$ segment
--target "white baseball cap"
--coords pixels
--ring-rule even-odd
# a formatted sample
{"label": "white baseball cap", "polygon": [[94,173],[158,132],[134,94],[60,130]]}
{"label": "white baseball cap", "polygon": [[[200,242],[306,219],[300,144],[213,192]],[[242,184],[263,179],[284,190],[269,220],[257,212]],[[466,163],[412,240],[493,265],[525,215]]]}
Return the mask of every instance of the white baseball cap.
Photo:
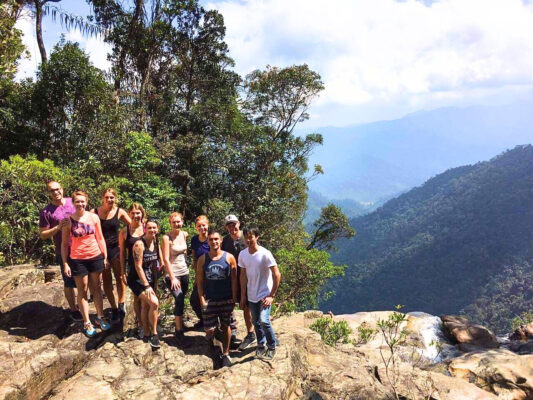
{"label": "white baseball cap", "polygon": [[238,218],[234,215],[232,214],[225,216],[225,225],[227,225],[231,223],[235,223],[239,222]]}

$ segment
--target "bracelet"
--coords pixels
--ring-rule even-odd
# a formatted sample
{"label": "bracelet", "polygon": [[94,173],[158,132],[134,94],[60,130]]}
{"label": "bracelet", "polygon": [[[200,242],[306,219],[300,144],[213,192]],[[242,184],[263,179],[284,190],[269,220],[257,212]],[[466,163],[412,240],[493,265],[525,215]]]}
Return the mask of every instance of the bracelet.
{"label": "bracelet", "polygon": [[145,289],[151,288],[151,286],[149,285],[145,285],[144,288]]}

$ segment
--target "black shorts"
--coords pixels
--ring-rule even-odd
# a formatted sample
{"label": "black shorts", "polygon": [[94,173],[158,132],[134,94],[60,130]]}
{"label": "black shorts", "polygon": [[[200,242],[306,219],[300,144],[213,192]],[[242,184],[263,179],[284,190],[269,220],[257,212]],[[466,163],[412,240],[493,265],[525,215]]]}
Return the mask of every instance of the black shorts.
{"label": "black shorts", "polygon": [[[135,296],[139,297],[146,289],[141,281],[136,279],[128,279],[127,282],[129,288],[131,289]],[[149,284],[153,289],[154,283],[153,281],[148,281]]]}
{"label": "black shorts", "polygon": [[120,252],[120,247],[118,246],[114,247],[108,247],[107,250],[107,259],[110,263],[111,261],[111,260],[119,256]]}
{"label": "black shorts", "polygon": [[72,259],[69,257],[67,261],[71,269],[72,276],[85,276],[90,273],[99,272],[103,271],[104,267],[104,258],[102,254],[98,256],[90,259]]}
{"label": "black shorts", "polygon": [[220,327],[227,327],[230,325],[231,315],[234,309],[235,305],[232,298],[228,300],[217,300],[219,301],[209,300],[207,302],[207,307],[202,310],[203,321],[205,329],[212,329],[218,326],[218,322],[220,319]]}

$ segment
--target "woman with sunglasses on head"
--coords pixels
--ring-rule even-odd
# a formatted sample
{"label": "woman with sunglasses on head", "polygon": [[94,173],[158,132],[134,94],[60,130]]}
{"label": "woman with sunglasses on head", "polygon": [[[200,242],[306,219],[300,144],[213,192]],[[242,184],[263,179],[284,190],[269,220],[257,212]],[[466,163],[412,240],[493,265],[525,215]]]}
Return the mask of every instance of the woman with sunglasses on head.
{"label": "woman with sunglasses on head", "polygon": [[[198,259],[204,254],[208,253],[210,249],[208,242],[207,235],[209,228],[209,221],[206,215],[200,215],[195,220],[195,227],[198,233],[199,234],[193,236],[191,240],[191,245],[193,261],[193,269],[197,274],[197,267]],[[190,298],[190,304],[192,308],[199,320],[194,326],[193,329],[203,330],[202,309],[196,283],[195,283]]]}
{"label": "woman with sunglasses on head", "polygon": [[187,293],[189,284],[189,271],[186,258],[187,248],[187,240],[188,233],[180,229],[183,227],[183,214],[175,212],[170,215],[169,219],[171,231],[162,237],[162,253],[167,275],[165,281],[175,300],[174,317],[175,315],[175,337],[179,344],[184,344],[185,340],[183,322],[183,314],[185,297]]}
{"label": "woman with sunglasses on head", "polygon": [[71,197],[76,211],[69,217],[68,222],[62,227],[62,246],[61,250],[64,274],[69,277],[74,277],[78,294],[78,302],[84,323],[84,332],[89,337],[93,337],[97,333],[90,320],[87,293],[89,286],[92,293],[97,314],[95,322],[103,331],[110,330],[110,325],[103,319],[103,301],[100,283],[102,271],[107,267],[107,250],[100,225],[100,221],[95,214],[86,211],[88,196],[84,191],[75,191]]}
{"label": "woman with sunglasses on head", "polygon": [[140,299],[140,319],[145,334],[144,339],[148,341],[153,349],[160,349],[160,342],[157,333],[158,310],[159,302],[153,286],[157,280],[157,276],[154,276],[154,271],[158,271],[162,259],[160,247],[158,243],[157,237],[159,230],[159,223],[155,220],[149,219],[146,223],[146,231],[144,236],[139,240],[135,241],[132,248],[134,268],[132,268],[128,275],[128,285],[133,292],[136,298]]}
{"label": "woman with sunglasses on head", "polygon": [[[145,232],[145,218],[146,214],[144,209],[140,203],[133,203],[128,210],[128,214],[131,220],[131,222],[120,231],[119,236],[120,258],[121,276],[128,278],[123,278],[125,283],[129,285],[130,273],[134,268],[133,247],[136,242],[143,239],[142,238]],[[139,329],[139,335],[142,339],[144,336],[144,332],[141,320],[141,311],[140,302],[137,296],[134,296],[134,310]]]}
{"label": "woman with sunglasses on head", "polygon": [[[111,268],[105,269],[102,275],[104,290],[112,309],[111,323],[116,324],[120,322],[120,319],[125,317],[125,278],[121,267],[120,256],[119,236],[121,221],[126,225],[131,224],[131,219],[126,211],[116,205],[118,200],[116,191],[112,188],[106,188],[102,193],[102,205],[96,209],[90,210],[95,213],[99,218],[107,249],[107,258]],[[113,283],[112,272],[115,277],[118,297],[118,307],[116,302],[113,290]]]}

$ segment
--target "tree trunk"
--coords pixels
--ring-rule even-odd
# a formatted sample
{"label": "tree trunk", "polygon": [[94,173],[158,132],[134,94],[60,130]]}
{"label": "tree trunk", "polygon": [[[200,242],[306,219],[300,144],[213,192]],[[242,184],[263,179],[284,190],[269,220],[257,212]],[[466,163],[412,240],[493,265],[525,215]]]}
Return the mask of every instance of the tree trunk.
{"label": "tree trunk", "polygon": [[46,65],[47,59],[46,50],[44,44],[42,36],[42,4],[41,0],[34,0],[36,16],[36,36],[41,57],[41,63]]}

